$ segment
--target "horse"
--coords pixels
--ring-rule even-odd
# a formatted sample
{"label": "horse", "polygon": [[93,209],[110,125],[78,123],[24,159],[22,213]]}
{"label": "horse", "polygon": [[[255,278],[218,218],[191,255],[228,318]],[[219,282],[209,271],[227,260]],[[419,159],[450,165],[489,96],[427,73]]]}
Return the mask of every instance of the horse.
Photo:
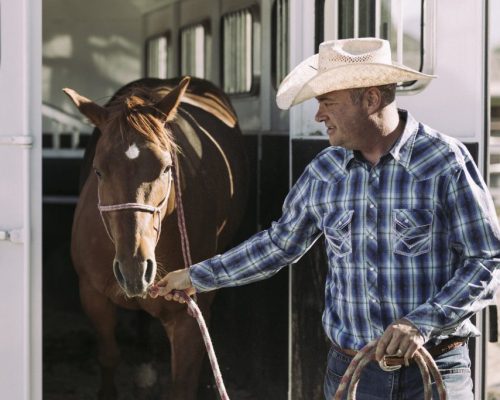
{"label": "horse", "polygon": [[[204,351],[203,342],[195,319],[188,315],[185,305],[148,296],[148,290],[166,273],[184,266],[186,255],[181,243],[187,236],[193,264],[223,251],[231,243],[244,213],[247,191],[247,170],[243,139],[236,115],[227,96],[214,85],[203,79],[185,77],[165,80],[144,78],[122,87],[105,106],[101,106],[71,89],[63,89],[78,109],[95,127],[84,157],[84,180],[74,214],[71,242],[71,258],[78,277],[81,305],[96,331],[101,378],[98,396],[100,400],[117,399],[117,392],[114,377],[120,354],[115,336],[116,308],[141,309],[160,320],[170,342],[171,384],[168,398],[179,400],[195,400]],[[207,322],[210,317],[210,308],[214,293],[200,293],[196,298]],[[184,231],[178,221],[186,221]],[[181,205],[184,218],[179,220]]]}

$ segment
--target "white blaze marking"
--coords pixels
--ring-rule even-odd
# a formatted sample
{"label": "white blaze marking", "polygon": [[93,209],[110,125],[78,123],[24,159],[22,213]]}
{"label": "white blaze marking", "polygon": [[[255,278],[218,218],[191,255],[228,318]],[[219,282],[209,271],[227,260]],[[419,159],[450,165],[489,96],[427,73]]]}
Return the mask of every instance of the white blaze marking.
{"label": "white blaze marking", "polygon": [[126,152],[125,151],[126,156],[130,159],[134,159],[138,157],[140,152],[139,149],[135,143],[131,145],[130,146]]}

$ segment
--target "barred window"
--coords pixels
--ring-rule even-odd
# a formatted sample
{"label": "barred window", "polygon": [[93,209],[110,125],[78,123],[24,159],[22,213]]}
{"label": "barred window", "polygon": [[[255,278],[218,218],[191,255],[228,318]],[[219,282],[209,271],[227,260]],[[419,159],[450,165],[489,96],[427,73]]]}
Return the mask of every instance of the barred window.
{"label": "barred window", "polygon": [[164,79],[167,78],[167,57],[168,41],[167,34],[164,35],[152,37],[146,40],[146,76],[149,77],[160,78]]}
{"label": "barred window", "polygon": [[228,93],[250,93],[254,87],[255,81],[255,77],[259,75],[260,71],[260,26],[252,9],[246,9],[224,15],[222,21],[223,39],[222,74],[223,89]]}
{"label": "barred window", "polygon": [[273,5],[272,16],[272,48],[273,52],[272,63],[272,78],[274,87],[277,88],[281,82],[289,72],[289,51],[288,53],[289,39],[288,31],[289,25],[289,0],[276,0]]}
{"label": "barred window", "polygon": [[181,49],[180,70],[182,75],[189,75],[201,78],[209,77],[209,72],[206,67],[210,64],[207,61],[207,32],[206,25],[201,23],[181,29],[180,40],[181,38]]}

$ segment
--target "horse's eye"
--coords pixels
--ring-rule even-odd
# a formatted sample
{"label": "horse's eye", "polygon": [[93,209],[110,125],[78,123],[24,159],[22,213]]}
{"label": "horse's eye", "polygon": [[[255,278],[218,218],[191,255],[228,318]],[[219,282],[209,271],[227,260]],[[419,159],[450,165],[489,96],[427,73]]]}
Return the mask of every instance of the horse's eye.
{"label": "horse's eye", "polygon": [[172,168],[172,165],[168,165],[168,167],[167,165],[164,171],[164,174],[166,174],[170,172]]}
{"label": "horse's eye", "polygon": [[94,169],[95,173],[99,179],[103,176],[102,175],[100,171],[96,169]]}

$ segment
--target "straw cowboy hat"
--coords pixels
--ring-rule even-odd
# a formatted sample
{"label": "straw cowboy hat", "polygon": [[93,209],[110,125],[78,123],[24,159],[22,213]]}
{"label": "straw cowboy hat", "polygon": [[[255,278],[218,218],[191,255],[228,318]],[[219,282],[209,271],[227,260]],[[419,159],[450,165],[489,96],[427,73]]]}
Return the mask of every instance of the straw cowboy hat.
{"label": "straw cowboy hat", "polygon": [[279,87],[276,100],[279,108],[285,109],[325,93],[336,90],[376,86],[394,83],[419,80],[428,80],[436,76],[424,74],[405,66],[393,62],[391,58],[391,51],[389,41],[376,38],[359,38],[327,41],[320,44],[318,53],[308,58],[293,69],[283,81]]}

